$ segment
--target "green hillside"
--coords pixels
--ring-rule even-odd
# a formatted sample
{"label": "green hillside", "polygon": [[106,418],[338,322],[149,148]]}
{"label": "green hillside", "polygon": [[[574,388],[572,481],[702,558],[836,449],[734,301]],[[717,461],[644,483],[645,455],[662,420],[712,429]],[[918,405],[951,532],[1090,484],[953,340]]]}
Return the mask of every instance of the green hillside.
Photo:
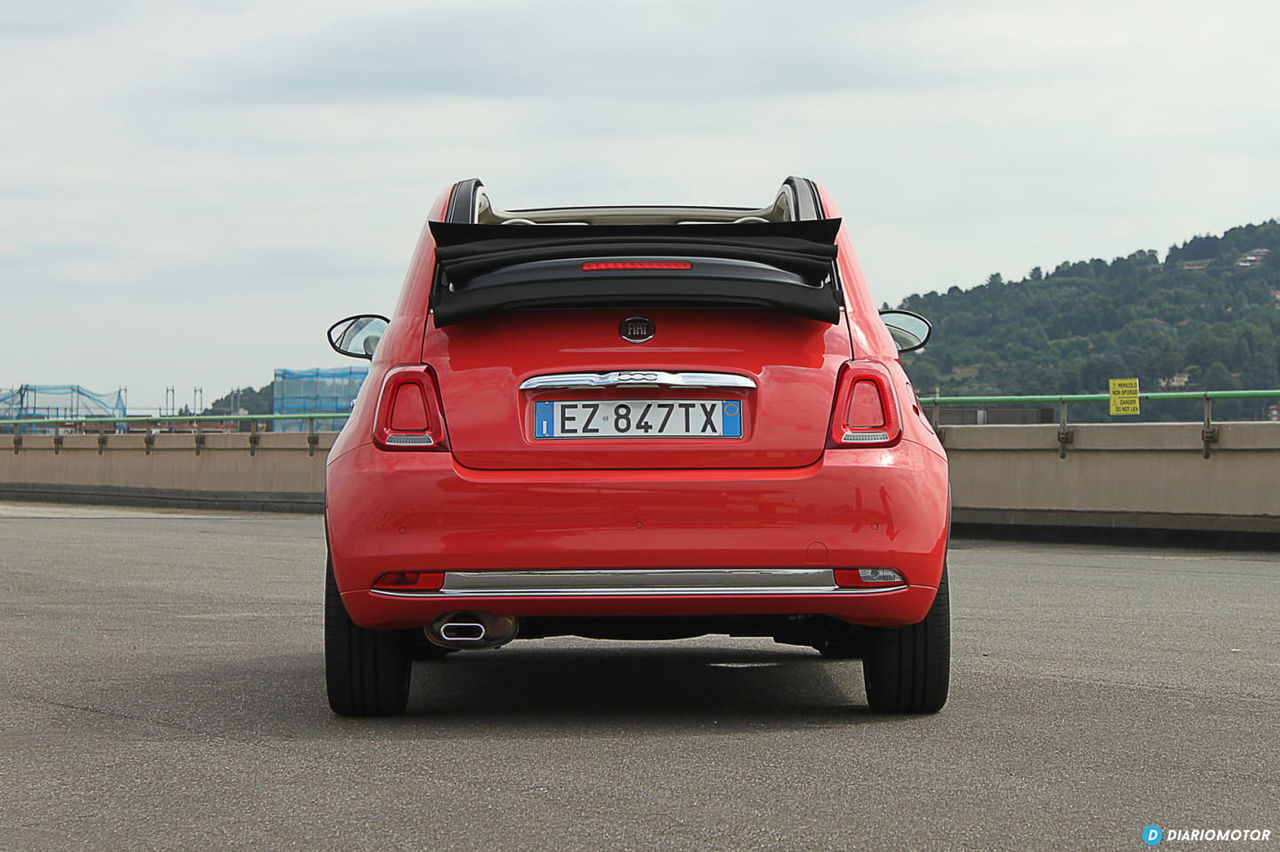
{"label": "green hillside", "polygon": [[271,414],[273,410],[273,399],[274,381],[257,390],[251,387],[247,387],[233,390],[225,396],[215,401],[201,413],[205,415],[214,415],[228,413],[234,413],[242,409],[251,415],[262,414]]}
{"label": "green hillside", "polygon": [[[1280,223],[1273,221],[1231,229],[1221,236],[1199,236],[1170,248],[1163,262],[1154,250],[1141,250],[1121,259],[1064,262],[1048,274],[1037,267],[1021,281],[1004,281],[997,273],[982,286],[909,296],[900,307],[923,314],[934,323],[935,335],[926,350],[904,357],[904,364],[921,394],[967,395],[1106,392],[1108,378],[1138,377],[1143,390],[1211,390],[1277,388],[1280,378]],[[1233,403],[1230,413],[1249,417],[1260,404]]]}

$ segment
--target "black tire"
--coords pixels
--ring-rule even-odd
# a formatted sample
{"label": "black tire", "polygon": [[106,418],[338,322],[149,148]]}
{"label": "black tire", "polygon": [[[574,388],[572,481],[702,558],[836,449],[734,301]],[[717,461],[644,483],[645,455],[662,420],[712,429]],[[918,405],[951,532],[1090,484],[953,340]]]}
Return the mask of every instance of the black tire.
{"label": "black tire", "polygon": [[421,630],[407,632],[408,649],[411,659],[415,661],[437,662],[444,660],[447,656],[456,653],[458,649],[440,647],[429,641]]}
{"label": "black tire", "polygon": [[333,712],[343,716],[395,715],[404,712],[408,700],[412,659],[405,631],[366,630],[352,622],[341,599],[330,564],[326,579],[325,604],[325,658],[328,701]]}
{"label": "black tire", "polygon": [[923,622],[904,627],[868,629],[866,653],[863,661],[865,690],[872,710],[878,713],[935,713],[943,707],[948,697],[950,660],[950,625],[947,574],[944,566],[935,600]]}

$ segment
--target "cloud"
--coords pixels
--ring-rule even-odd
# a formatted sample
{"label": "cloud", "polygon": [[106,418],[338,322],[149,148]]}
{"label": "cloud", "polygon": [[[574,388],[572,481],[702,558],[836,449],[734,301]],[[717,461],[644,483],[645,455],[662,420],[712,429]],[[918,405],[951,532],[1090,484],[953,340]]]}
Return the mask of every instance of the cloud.
{"label": "cloud", "polygon": [[232,72],[216,66],[209,68],[209,94],[243,102],[362,103],[434,96],[600,98],[624,101],[684,100],[732,95],[767,96],[777,93],[909,85],[931,76],[926,68],[892,61],[892,26],[873,4],[828,2],[784,5],[760,2],[584,2],[580,0],[550,0],[538,3],[444,3],[323,26],[269,55],[246,56]]}
{"label": "cloud", "polygon": [[0,40],[25,40],[63,37],[94,32],[126,20],[140,8],[141,3],[118,0],[86,3],[81,0],[42,0],[38,3],[11,3],[0,6]]}

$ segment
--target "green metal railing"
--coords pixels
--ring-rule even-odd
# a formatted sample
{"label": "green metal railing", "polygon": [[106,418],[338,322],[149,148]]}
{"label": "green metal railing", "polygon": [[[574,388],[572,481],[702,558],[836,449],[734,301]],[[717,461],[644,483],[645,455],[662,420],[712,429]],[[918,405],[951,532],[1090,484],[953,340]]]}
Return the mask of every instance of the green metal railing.
{"label": "green metal railing", "polygon": [[205,423],[297,421],[307,421],[311,424],[318,420],[346,419],[350,417],[350,412],[335,413],[331,412],[301,412],[293,414],[268,414],[242,415],[236,414],[214,415],[99,416],[95,417],[41,418],[12,418],[0,419],[0,426],[29,426],[47,428],[52,426],[55,430],[95,424],[99,429],[90,430],[96,432],[111,424],[133,425],[156,427],[166,423],[199,425]]}
{"label": "green metal railing", "polygon": [[[920,401],[925,405],[977,405],[1025,403],[1030,404],[1065,404],[1075,402],[1107,402],[1111,396],[1106,393],[1086,394],[1003,396],[988,396],[922,397]],[[1217,399],[1235,399],[1280,398],[1280,389],[1265,390],[1143,392],[1138,394],[1139,398],[1153,401],[1168,400],[1202,400],[1210,402]]]}
{"label": "green metal railing", "polygon": [[[55,418],[0,418],[0,427],[12,427],[12,447],[15,454],[22,450],[23,429],[53,435],[54,454],[61,453],[65,435],[89,435],[97,437],[97,451],[100,456],[107,448],[107,439],[110,434],[143,434],[145,453],[152,454],[157,433],[193,435],[194,452],[199,455],[204,447],[208,434],[231,434],[248,432],[248,453],[255,456],[263,433],[260,424],[281,421],[306,421],[308,455],[315,456],[319,443],[318,421],[348,419],[350,412],[300,412],[293,414],[245,415],[198,415],[114,416]],[[235,424],[233,429],[206,428],[215,424]],[[247,422],[248,430],[241,428]]]}
{"label": "green metal railing", "polygon": [[[1055,395],[922,397],[919,402],[931,410],[931,423],[939,425],[939,407],[947,405],[966,405],[970,406],[1032,404],[1058,406],[1058,439],[1060,456],[1065,457],[1067,446],[1074,440],[1069,418],[1069,403],[1096,403],[1110,401],[1108,393]],[[1204,458],[1209,458],[1212,444],[1218,442],[1219,434],[1213,420],[1213,401],[1218,400],[1280,398],[1280,389],[1259,390],[1149,392],[1137,394],[1140,400],[1161,401],[1203,401],[1202,441]]]}
{"label": "green metal railing", "polygon": [[[299,412],[294,414],[110,416],[63,418],[0,418],[0,427],[11,427],[15,452],[19,450],[24,429],[52,432],[56,445],[60,445],[62,436],[69,434],[89,434],[99,436],[99,452],[104,447],[107,434],[145,433],[149,453],[156,433],[194,434],[197,453],[203,445],[205,434],[248,431],[250,438],[250,451],[255,453],[261,431],[260,424],[281,421],[303,421],[307,423],[308,444],[313,455],[318,441],[316,422],[347,419],[350,412]],[[1069,405],[1073,403],[1101,403],[1110,400],[1109,393],[1089,394],[964,396],[936,396],[920,398],[921,404],[931,411],[931,420],[937,426],[941,406],[1057,405],[1060,454],[1065,456],[1066,448],[1073,440],[1069,416]],[[1209,456],[1210,446],[1218,441],[1218,431],[1213,420],[1213,402],[1217,400],[1280,398],[1280,389],[1258,390],[1146,392],[1137,394],[1141,401],[1201,401],[1203,405],[1202,437],[1205,457]],[[207,429],[208,424],[233,424],[235,429]]]}

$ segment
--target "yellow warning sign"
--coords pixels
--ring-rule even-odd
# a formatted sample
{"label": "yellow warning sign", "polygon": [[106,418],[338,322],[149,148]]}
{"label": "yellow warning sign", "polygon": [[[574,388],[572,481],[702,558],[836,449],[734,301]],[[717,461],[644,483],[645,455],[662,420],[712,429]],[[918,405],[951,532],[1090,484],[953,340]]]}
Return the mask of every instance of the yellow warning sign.
{"label": "yellow warning sign", "polygon": [[1139,388],[1139,382],[1137,378],[1129,379],[1110,379],[1110,415],[1140,415]]}

